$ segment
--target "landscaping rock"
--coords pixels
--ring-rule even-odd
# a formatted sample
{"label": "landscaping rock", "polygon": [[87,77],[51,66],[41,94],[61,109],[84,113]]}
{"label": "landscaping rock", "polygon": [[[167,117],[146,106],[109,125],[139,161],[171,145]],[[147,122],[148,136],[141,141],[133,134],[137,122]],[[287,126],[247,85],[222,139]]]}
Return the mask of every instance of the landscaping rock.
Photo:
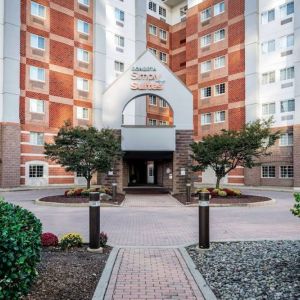
{"label": "landscaping rock", "polygon": [[111,196],[105,193],[100,193],[100,200],[103,201],[109,201],[113,198]]}

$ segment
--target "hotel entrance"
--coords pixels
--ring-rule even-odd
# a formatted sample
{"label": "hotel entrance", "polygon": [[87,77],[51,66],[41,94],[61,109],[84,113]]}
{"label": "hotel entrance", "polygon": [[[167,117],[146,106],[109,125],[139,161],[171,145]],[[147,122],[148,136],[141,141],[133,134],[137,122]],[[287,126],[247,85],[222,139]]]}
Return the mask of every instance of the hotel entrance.
{"label": "hotel entrance", "polygon": [[137,161],[138,160],[134,160],[132,161],[128,161],[128,186],[138,186],[153,185],[157,184],[157,170],[156,165],[154,161],[141,160]]}

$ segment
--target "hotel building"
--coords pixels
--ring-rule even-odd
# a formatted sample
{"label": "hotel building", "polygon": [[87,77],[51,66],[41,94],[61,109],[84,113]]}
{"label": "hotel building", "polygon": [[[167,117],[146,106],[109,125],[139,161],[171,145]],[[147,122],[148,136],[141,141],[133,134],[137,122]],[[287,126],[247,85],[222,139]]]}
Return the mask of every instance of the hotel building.
{"label": "hotel building", "polygon": [[[189,143],[193,140],[201,140],[205,135],[218,133],[222,129],[239,130],[247,121],[274,116],[274,129],[280,129],[283,135],[272,150],[273,155],[262,160],[262,166],[249,170],[238,168],[228,174],[223,183],[238,185],[262,185],[300,187],[300,110],[299,106],[300,58],[300,5],[297,1],[275,0],[153,0],[3,0],[0,6],[0,187],[43,185],[61,185],[84,184],[84,178],[78,173],[68,173],[60,166],[47,160],[43,153],[43,143],[51,141],[65,121],[82,126],[94,125],[98,128],[111,127],[122,137],[123,158],[109,174],[95,176],[94,183],[116,181],[120,190],[130,185],[157,184],[174,191],[182,190],[190,175]],[[211,185],[216,180],[211,169],[193,176],[195,181]]]}

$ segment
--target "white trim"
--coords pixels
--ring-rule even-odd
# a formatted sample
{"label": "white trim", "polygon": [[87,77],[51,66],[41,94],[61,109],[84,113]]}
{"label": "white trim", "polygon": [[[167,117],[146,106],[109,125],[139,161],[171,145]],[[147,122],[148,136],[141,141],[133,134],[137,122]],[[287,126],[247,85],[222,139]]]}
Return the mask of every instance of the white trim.
{"label": "white trim", "polygon": [[52,176],[48,176],[48,178],[73,178],[76,176],[69,175],[71,176],[65,175],[60,175],[62,176],[58,175],[56,176],[54,175]]}
{"label": "white trim", "polygon": [[228,178],[245,178],[245,176],[241,175],[228,175]]}
{"label": "white trim", "polygon": [[21,156],[32,156],[45,157],[46,155],[45,154],[41,154],[29,153],[21,153]]}

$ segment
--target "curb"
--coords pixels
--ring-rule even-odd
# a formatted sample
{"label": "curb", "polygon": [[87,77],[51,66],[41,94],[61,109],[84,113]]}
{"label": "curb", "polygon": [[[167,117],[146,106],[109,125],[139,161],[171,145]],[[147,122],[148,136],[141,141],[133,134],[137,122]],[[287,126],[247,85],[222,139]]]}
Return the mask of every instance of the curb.
{"label": "curb", "polygon": [[106,263],[105,267],[103,271],[99,281],[96,287],[92,300],[100,300],[104,299],[106,291],[115,263],[117,256],[119,252],[119,248],[115,247],[117,248],[113,248]]}
{"label": "curb", "polygon": [[180,251],[181,255],[185,262],[191,274],[195,281],[203,296],[205,300],[217,300],[216,296],[215,295],[201,274],[197,269],[193,261],[189,255],[185,248],[179,248],[178,250]]}

